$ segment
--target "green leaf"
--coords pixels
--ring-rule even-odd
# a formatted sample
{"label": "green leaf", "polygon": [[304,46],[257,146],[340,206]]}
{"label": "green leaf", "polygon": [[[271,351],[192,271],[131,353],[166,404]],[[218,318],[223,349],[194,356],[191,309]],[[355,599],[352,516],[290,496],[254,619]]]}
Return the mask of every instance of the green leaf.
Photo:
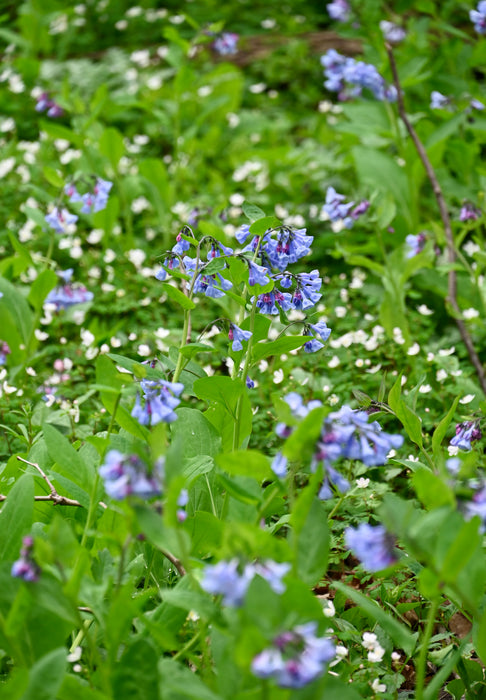
{"label": "green leaf", "polygon": [[401,400],[397,409],[396,414],[403,426],[409,438],[420,447],[423,447],[422,428],[422,423],[418,415]]}
{"label": "green leaf", "polygon": [[99,152],[107,158],[116,172],[118,164],[125,151],[125,149],[122,136],[118,130],[112,127],[105,129],[101,136],[99,143]]}
{"label": "green leaf", "polygon": [[32,283],[28,297],[28,300],[36,310],[40,310],[49,292],[55,288],[58,283],[58,277],[54,271],[47,269],[42,271]]}
{"label": "green leaf", "polygon": [[119,401],[117,404],[117,394],[121,393],[126,382],[132,383],[132,378],[127,375],[122,375],[118,372],[110,359],[104,355],[100,355],[96,361],[96,374],[97,384],[111,386],[115,391],[106,392],[102,390],[100,393],[102,402],[107,411],[112,415],[116,409],[116,420],[119,425],[133,435],[144,440],[148,437],[149,431],[137,421],[123,405]]}
{"label": "green leaf", "polygon": [[164,282],[162,284],[163,289],[167,296],[180,305],[182,308],[187,310],[195,308],[195,303],[181,291],[176,287],[168,283]]}
{"label": "green leaf", "polygon": [[283,454],[290,460],[299,462],[305,464],[315,449],[315,444],[321,433],[324,417],[327,411],[322,406],[311,411],[298,425],[285,443],[282,450]]}
{"label": "green leaf", "polygon": [[204,275],[212,275],[217,273],[226,268],[227,264],[226,263],[226,259],[223,257],[214,257],[210,262],[205,265],[204,270]]}
{"label": "green leaf", "polygon": [[146,638],[137,638],[130,643],[116,665],[112,681],[113,697],[119,700],[159,700],[159,678],[157,666],[159,655],[152,641]]}
{"label": "green leaf", "polygon": [[178,418],[171,426],[172,435],[174,439],[179,439],[182,447],[182,452],[184,460],[192,458],[201,459],[204,454],[213,457],[220,451],[221,439],[218,432],[202,412],[197,409],[185,408],[180,408],[176,410]]}
{"label": "green leaf", "polygon": [[43,428],[44,437],[48,453],[52,460],[60,466],[66,476],[88,493],[90,493],[94,477],[94,469],[92,465],[85,462],[81,456],[74,448],[65,436],[48,423],[44,423]]}
{"label": "green leaf", "polygon": [[474,620],[473,633],[473,637],[474,647],[483,664],[486,664],[486,609],[482,614],[479,620],[478,619]]}
{"label": "green leaf", "polygon": [[412,656],[415,648],[418,635],[413,633],[403,624],[392,617],[387,613],[373,600],[351,587],[346,585],[341,582],[334,582],[332,585],[338,590],[353,601],[360,607],[360,611],[366,615],[372,620],[378,623],[391,638],[397,648],[403,649],[408,656]]}
{"label": "green leaf", "polygon": [[219,454],[216,458],[216,464],[226,472],[232,475],[250,476],[260,481],[272,477],[272,473],[269,460],[265,455],[255,450],[246,450],[244,451],[227,453],[225,454]]}
{"label": "green leaf", "polygon": [[28,687],[25,693],[22,697],[22,700],[52,700],[57,697],[57,693],[62,683],[67,666],[66,657],[66,651],[63,647],[50,652],[37,661],[30,670]]}
{"label": "green leaf", "polygon": [[310,339],[306,336],[285,336],[269,342],[261,342],[253,345],[252,352],[252,363],[255,364],[261,360],[270,356],[278,356],[300,347]]}
{"label": "green leaf", "polygon": [[478,558],[482,556],[480,545],[482,541],[482,536],[479,531],[480,521],[476,517],[464,523],[450,547],[443,562],[441,570],[441,575],[444,580],[449,583],[455,583],[458,576],[462,569],[466,566],[474,553]]}
{"label": "green leaf", "polygon": [[17,324],[23,340],[26,345],[29,341],[31,336],[33,323],[32,313],[27,302],[20,292],[9,282],[4,278],[0,276],[0,291],[3,295],[0,299],[0,305],[5,305]]}
{"label": "green leaf", "polygon": [[135,516],[139,530],[144,534],[153,545],[162,550],[167,550],[176,556],[181,556],[181,543],[187,546],[188,534],[182,531],[177,534],[173,528],[168,527],[163,523],[162,516],[154,511],[151,507],[137,503],[134,507]]}
{"label": "green leaf", "polygon": [[446,505],[455,505],[455,500],[453,492],[441,478],[434,474],[429,469],[420,468],[412,475],[412,482],[417,493],[419,500],[429,509],[437,508]]}
{"label": "green leaf", "polygon": [[[230,478],[221,473],[218,474],[218,479],[226,491],[238,501],[251,505],[259,504],[262,499],[260,495],[258,495],[247,488],[244,482],[246,477],[236,477]],[[251,484],[256,484],[253,480]]]}
{"label": "green leaf", "polygon": [[34,502],[34,486],[32,474],[23,474],[16,482],[10,491],[0,513],[0,560],[12,561],[17,558],[21,547],[22,537],[30,531],[33,516]]}
{"label": "green leaf", "polygon": [[264,234],[267,230],[277,228],[283,224],[277,217],[273,216],[265,216],[252,223],[249,228],[250,233],[255,236],[260,236]]}
{"label": "green leaf", "polygon": [[179,350],[180,354],[189,359],[202,352],[212,352],[215,350],[212,346],[202,343],[197,342],[195,343],[189,343],[184,346]]}
{"label": "green leaf", "polygon": [[[313,497],[305,522],[298,532],[296,549],[297,559],[297,570],[300,578],[309,586],[314,586],[325,576],[329,552],[329,531],[327,523],[327,512],[322,503]],[[291,524],[295,519],[291,518]]]}
{"label": "green leaf", "polygon": [[257,206],[248,202],[244,202],[242,206],[243,211],[245,215],[249,220],[253,222],[266,217],[265,213]]}
{"label": "green leaf", "polygon": [[61,189],[64,187],[65,183],[64,179],[59,175],[55,169],[49,166],[45,166],[42,171],[45,178],[50,184],[59,189]]}
{"label": "green leaf", "polygon": [[216,376],[211,376],[198,379],[194,383],[194,391],[197,397],[206,401],[209,403],[213,402],[222,405],[233,417],[236,403],[235,400],[244,392],[244,386],[241,380],[228,377]]}
{"label": "green leaf", "polygon": [[88,682],[76,675],[66,674],[56,697],[56,700],[109,700],[108,696],[90,686]]}
{"label": "green leaf", "polygon": [[432,445],[434,457],[437,459],[441,452],[441,445],[456,410],[460,397],[461,396],[456,396],[451,407],[445,417],[438,424],[432,436]]}
{"label": "green leaf", "polygon": [[217,695],[194,673],[190,669],[174,660],[166,658],[162,658],[158,665],[160,674],[161,690],[161,696],[166,700],[222,700],[221,696]]}

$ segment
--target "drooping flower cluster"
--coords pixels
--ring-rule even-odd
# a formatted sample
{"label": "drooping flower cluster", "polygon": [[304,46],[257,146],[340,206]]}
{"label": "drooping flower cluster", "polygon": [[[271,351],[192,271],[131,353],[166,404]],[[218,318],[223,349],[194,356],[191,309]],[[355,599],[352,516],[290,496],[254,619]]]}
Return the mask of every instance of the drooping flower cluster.
{"label": "drooping flower cluster", "polygon": [[462,222],[472,221],[476,221],[482,214],[481,210],[473,205],[471,202],[466,202],[462,205],[459,216],[459,220]]}
{"label": "drooping flower cluster", "polygon": [[405,241],[408,247],[408,250],[406,254],[406,258],[411,258],[415,256],[422,251],[425,245],[426,241],[426,236],[423,232],[417,235],[407,235]]}
{"label": "drooping flower cluster", "polygon": [[328,187],[326,194],[326,201],[321,210],[321,216],[326,216],[332,223],[341,222],[343,227],[350,229],[353,227],[355,221],[367,211],[370,205],[368,201],[364,200],[357,205],[353,202],[345,202],[345,195],[340,194],[332,187]]}
{"label": "drooping flower cluster", "polygon": [[447,109],[450,105],[450,98],[437,91],[432,91],[430,97],[430,109]]}
{"label": "drooping flower cluster", "polygon": [[[309,324],[304,331],[304,335],[313,336],[311,340],[307,341],[304,345],[305,352],[310,353],[316,352],[325,346],[323,345],[328,339],[331,333],[331,330],[324,321],[320,321],[314,324]],[[316,336],[320,337],[323,342],[322,342],[315,337]]]}
{"label": "drooping flower cluster", "polygon": [[99,212],[106,207],[109,193],[114,183],[103,179],[98,176],[92,192],[88,192],[82,195],[78,191],[74,184],[67,184],[64,189],[64,193],[69,197],[69,201],[73,203],[82,202],[81,212],[86,214]]}
{"label": "drooping flower cluster", "polygon": [[110,450],[107,454],[103,463],[99,468],[99,473],[104,482],[106,493],[115,500],[122,500],[132,495],[147,499],[155,496],[159,496],[162,492],[164,472],[163,467],[163,461],[158,460],[150,473],[148,465],[136,454],[126,455],[116,450]]}
{"label": "drooping flower cluster", "polygon": [[247,341],[253,336],[252,332],[243,330],[236,325],[232,323],[229,328],[228,337],[232,344],[232,351],[234,352],[241,351],[243,348],[242,342]]}
{"label": "drooping flower cluster", "polygon": [[66,232],[68,226],[75,223],[78,219],[77,215],[72,214],[65,208],[54,207],[52,211],[49,214],[45,216],[45,220],[48,225],[55,230],[56,233],[61,234]]}
{"label": "drooping flower cluster", "polygon": [[28,582],[36,582],[39,578],[41,572],[39,567],[33,558],[33,552],[34,542],[33,537],[29,535],[24,537],[22,541],[22,547],[20,551],[20,558],[12,564],[11,574],[13,577],[20,578]]}
{"label": "drooping flower cluster", "polygon": [[279,687],[297,689],[305,686],[318,678],[325,672],[327,665],[336,656],[336,648],[334,643],[329,637],[317,637],[317,623],[310,622],[295,627],[291,630],[283,632],[274,639],[271,647],[265,649],[254,658],[251,665],[252,671],[258,678],[272,679]]}
{"label": "drooping flower cluster", "polygon": [[346,545],[362,563],[365,569],[371,572],[379,571],[395,563],[397,559],[394,553],[394,540],[393,536],[389,534],[382,525],[372,526],[367,523],[362,523],[356,528],[350,527],[345,530],[345,539]]}
{"label": "drooping flower cluster", "polygon": [[92,301],[94,297],[93,293],[87,290],[85,286],[71,282],[73,270],[69,269],[65,271],[58,272],[58,276],[62,279],[63,283],[50,291],[45,300],[44,305],[48,307],[50,305],[54,306],[56,311],[68,308],[74,305],[87,302]]}
{"label": "drooping flower cluster", "polygon": [[212,47],[218,54],[223,56],[236,54],[238,49],[237,46],[239,38],[238,34],[231,32],[223,32],[216,38],[212,44]]}
{"label": "drooping flower cluster", "polygon": [[11,352],[11,350],[7,342],[3,341],[0,341],[0,366],[2,366],[6,364],[7,357]]}
{"label": "drooping flower cluster", "polygon": [[331,19],[336,21],[343,22],[347,22],[350,17],[350,8],[349,3],[345,0],[333,0],[333,2],[327,4],[326,7],[328,13]]}
{"label": "drooping flower cluster", "polygon": [[481,0],[478,4],[476,10],[471,10],[469,14],[471,22],[473,22],[475,31],[482,35],[486,34],[486,0]]}
{"label": "drooping flower cluster", "polygon": [[179,397],[184,388],[183,384],[177,382],[173,383],[160,379],[152,380],[144,379],[139,383],[143,393],[144,404],[143,406],[140,398],[140,394],[137,394],[136,402],[131,414],[134,417],[143,425],[153,426],[161,422],[171,423],[177,419],[177,414],[173,411],[180,403]]}
{"label": "drooping flower cluster", "polygon": [[397,44],[404,40],[406,36],[406,32],[404,28],[392,22],[386,20],[382,20],[379,25],[384,37],[386,41],[392,44]]}
{"label": "drooping flower cluster", "polygon": [[466,451],[470,451],[472,448],[471,442],[473,442],[481,439],[482,435],[478,420],[473,421],[465,421],[456,425],[456,433],[450,442],[450,445],[454,446]]}
{"label": "drooping flower cluster", "polygon": [[233,607],[238,607],[242,605],[249,586],[255,576],[259,576],[265,579],[275,593],[280,594],[285,591],[285,584],[281,581],[291,568],[289,563],[278,563],[271,560],[267,560],[241,566],[239,560],[235,558],[229,561],[222,561],[214,565],[207,565],[204,570],[204,574],[200,584],[205,592],[215,595],[222,595],[222,600],[225,605]]}
{"label": "drooping flower cluster", "polygon": [[50,95],[46,92],[42,92],[36,99],[36,103],[35,110],[38,112],[43,112],[47,110],[47,116],[55,118],[61,117],[64,113],[64,111],[55,101],[51,99]]}
{"label": "drooping flower cluster", "polygon": [[[369,415],[364,411],[354,410],[345,405],[339,411],[330,413],[324,420],[320,435],[315,445],[310,467],[312,471],[316,471],[318,465],[322,464],[325,476],[318,496],[325,501],[332,496],[331,484],[341,492],[346,492],[350,486],[348,481],[333,465],[341,459],[359,460],[369,467],[385,464],[389,450],[403,445],[403,436],[385,433],[376,421],[369,423]],[[285,399],[291,408],[293,417],[302,418],[321,403],[311,402],[306,406],[297,394],[291,393]],[[286,458],[279,452],[272,462],[272,470],[280,479],[286,475]],[[284,438],[288,438],[294,429],[290,426],[279,422],[276,428],[277,436]]]}
{"label": "drooping flower cluster", "polygon": [[324,85],[330,92],[337,92],[340,100],[344,100],[362,95],[362,89],[368,89],[379,101],[396,101],[396,87],[387,84],[385,80],[373,65],[358,61],[350,57],[343,56],[331,48],[321,59],[321,64],[324,68],[324,74],[326,78]]}

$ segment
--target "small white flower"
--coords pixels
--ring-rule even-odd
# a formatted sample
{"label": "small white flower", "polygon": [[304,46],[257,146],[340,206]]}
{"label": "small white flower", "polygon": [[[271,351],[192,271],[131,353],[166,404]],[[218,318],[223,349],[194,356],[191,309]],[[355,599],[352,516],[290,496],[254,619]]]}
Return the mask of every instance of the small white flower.
{"label": "small white flower", "polygon": [[399,661],[401,657],[400,653],[395,651],[393,653],[392,651],[391,657],[392,661]]}
{"label": "small white flower", "polygon": [[393,327],[393,338],[396,343],[401,345],[405,343],[405,341],[401,328],[397,327]]}
{"label": "small white flower", "polygon": [[370,650],[374,649],[377,644],[377,637],[375,633],[365,632],[364,632],[362,636],[362,646],[366,649]]}
{"label": "small white flower", "polygon": [[338,403],[340,399],[339,398],[336,394],[332,394],[328,399],[328,403],[332,406],[337,404]]}
{"label": "small white flower", "polygon": [[282,369],[280,369],[273,372],[273,382],[276,384],[280,384],[284,379],[284,373]]}
{"label": "small white flower", "polygon": [[38,329],[35,329],[34,334],[35,332],[35,336],[40,342],[47,340],[48,336],[49,337],[48,333],[42,331]]}
{"label": "small white flower", "polygon": [[455,351],[455,346],[453,346],[449,348],[443,348],[439,350],[438,354],[441,356],[447,356],[452,355]]}
{"label": "small white flower", "polygon": [[372,688],[374,692],[385,693],[387,688],[385,684],[380,683],[380,679],[376,678],[373,682],[372,684]]}
{"label": "small white flower", "polygon": [[417,311],[422,315],[426,316],[431,315],[435,312],[434,311],[430,309],[424,304],[421,305],[417,307]]}
{"label": "small white flower", "polygon": [[385,653],[385,649],[380,646],[382,645],[376,644],[373,650],[368,651],[368,660],[372,663],[377,663],[381,662]]}
{"label": "small white flower", "polygon": [[336,306],[334,311],[337,318],[343,318],[346,316],[347,312],[347,311],[346,307],[342,306]]}
{"label": "small white flower", "polygon": [[145,344],[140,344],[137,349],[139,355],[143,357],[147,357],[151,355],[151,349],[149,345]]}
{"label": "small white flower", "polygon": [[356,487],[362,489],[367,488],[370,482],[370,478],[368,478],[361,477],[356,480]]}
{"label": "small white flower", "polygon": [[333,368],[337,367],[340,363],[340,360],[338,356],[334,355],[328,363],[328,367]]}
{"label": "small white flower", "polygon": [[326,605],[323,609],[323,614],[328,618],[334,617],[336,613],[334,603],[330,600],[326,601]]}
{"label": "small white flower", "polygon": [[409,356],[413,356],[418,354],[420,351],[420,345],[416,342],[408,349],[407,353]]}
{"label": "small white flower", "polygon": [[430,392],[432,389],[432,387],[428,384],[424,384],[419,387],[419,393],[425,394]]}
{"label": "small white flower", "polygon": [[470,308],[463,311],[463,317],[468,320],[479,317],[479,311],[474,308]]}
{"label": "small white flower", "polygon": [[436,376],[437,381],[442,382],[440,381],[444,381],[448,376],[448,373],[443,369],[441,369],[437,371]]}
{"label": "small white flower", "polygon": [[459,452],[459,448],[460,447],[456,446],[449,445],[447,449],[448,449],[448,452],[449,456],[456,456]]}
{"label": "small white flower", "polygon": [[468,394],[459,400],[459,403],[464,405],[470,403],[475,397],[476,396],[472,394]]}

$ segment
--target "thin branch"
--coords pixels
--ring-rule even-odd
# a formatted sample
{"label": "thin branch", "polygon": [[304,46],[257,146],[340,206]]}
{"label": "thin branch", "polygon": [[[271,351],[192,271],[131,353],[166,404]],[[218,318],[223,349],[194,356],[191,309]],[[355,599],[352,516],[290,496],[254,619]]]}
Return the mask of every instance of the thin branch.
{"label": "thin branch", "polygon": [[159,548],[159,550],[175,567],[181,576],[185,576],[187,572],[186,571],[181,561],[172,554],[172,553],[165,549]]}
{"label": "thin branch", "polygon": [[482,391],[486,395],[486,377],[484,369],[475,348],[471,337],[461,316],[461,311],[457,301],[457,281],[456,272],[453,266],[457,259],[454,243],[452,227],[445,199],[434,169],[427,155],[426,151],[406,113],[398,72],[392,48],[389,44],[385,44],[392,72],[394,84],[397,91],[397,104],[399,114],[414,144],[416,150],[424,167],[431,185],[437,202],[445,233],[448,261],[451,266],[448,272],[448,296],[446,300],[450,305],[462,340],[466,348],[471,362],[475,369]]}
{"label": "thin branch", "polygon": [[[17,455],[17,460],[35,468],[44,480],[49,488],[50,494],[45,496],[34,496],[34,501],[49,501],[54,503],[54,505],[59,505],[79,507],[83,507],[79,501],[60,495],[57,491],[49,478],[40,466]],[[0,502],[6,500],[7,496],[3,494],[0,494]],[[100,501],[99,504],[102,508],[107,508],[106,504]]]}

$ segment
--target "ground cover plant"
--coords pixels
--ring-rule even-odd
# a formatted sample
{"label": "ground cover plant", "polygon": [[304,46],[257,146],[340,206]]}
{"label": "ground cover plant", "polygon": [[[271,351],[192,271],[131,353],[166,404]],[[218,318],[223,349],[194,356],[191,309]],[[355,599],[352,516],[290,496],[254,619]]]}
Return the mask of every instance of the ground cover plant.
{"label": "ground cover plant", "polygon": [[27,0],[1,6],[0,139],[1,207],[0,319],[0,692],[8,700],[236,699],[481,698],[486,696],[485,550],[486,492],[482,434],[486,387],[484,365],[486,288],[484,251],[486,3],[417,1],[291,2],[270,10],[267,3],[157,2]]}

